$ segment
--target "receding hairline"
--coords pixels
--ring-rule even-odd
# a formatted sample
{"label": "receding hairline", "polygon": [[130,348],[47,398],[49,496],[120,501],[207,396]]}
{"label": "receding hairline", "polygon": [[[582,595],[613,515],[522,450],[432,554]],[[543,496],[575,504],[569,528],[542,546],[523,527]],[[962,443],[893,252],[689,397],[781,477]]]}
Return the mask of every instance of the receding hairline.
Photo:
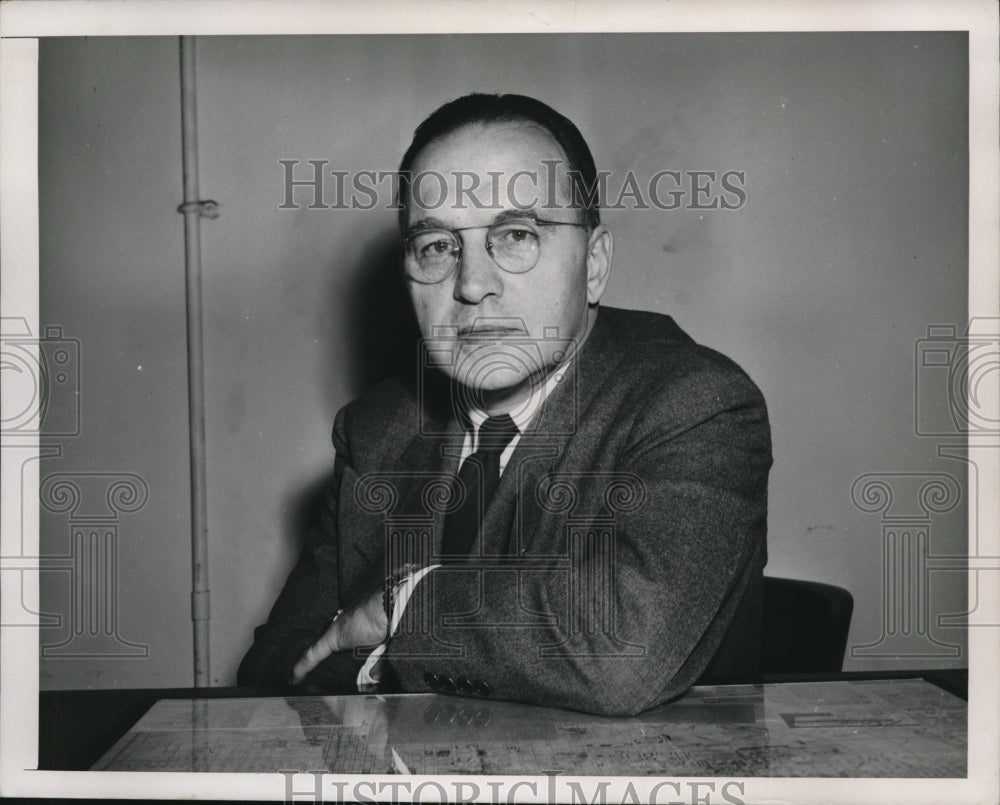
{"label": "receding hairline", "polygon": [[[484,133],[489,129],[506,128],[525,130],[540,133],[555,148],[559,155],[562,189],[568,196],[572,196],[572,162],[565,149],[553,133],[543,125],[528,118],[514,117],[508,120],[470,121],[456,128],[441,134],[426,142],[410,161],[410,171],[414,174],[421,173],[417,169],[421,160],[429,149],[444,144],[465,134],[479,130]],[[412,199],[407,193],[407,200],[401,211],[409,218]]]}
{"label": "receding hairline", "polygon": [[418,125],[399,165],[398,204],[400,224],[405,226],[406,206],[414,162],[429,145],[474,124],[486,130],[492,125],[521,127],[526,123],[543,129],[559,146],[560,159],[552,161],[567,165],[572,191],[573,207],[582,211],[583,223],[592,228],[600,224],[601,192],[594,158],[583,134],[572,120],[538,99],[516,94],[471,93],[441,105]]}
{"label": "receding hairline", "polygon": [[537,132],[556,148],[564,165],[569,166],[571,161],[565,149],[556,137],[544,126],[532,120],[525,118],[513,118],[509,120],[483,121],[470,121],[454,129],[437,136],[425,143],[413,157],[411,161],[411,171],[429,149],[457,138],[465,134],[479,130],[484,133],[489,130],[507,128]]}

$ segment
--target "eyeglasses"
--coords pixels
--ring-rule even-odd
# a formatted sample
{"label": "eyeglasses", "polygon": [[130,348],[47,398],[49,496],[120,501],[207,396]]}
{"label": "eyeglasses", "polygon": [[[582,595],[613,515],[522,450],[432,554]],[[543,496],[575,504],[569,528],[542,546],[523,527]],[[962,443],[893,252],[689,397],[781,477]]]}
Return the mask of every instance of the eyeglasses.
{"label": "eyeglasses", "polygon": [[487,229],[484,245],[487,252],[498,266],[506,272],[517,274],[528,272],[538,263],[542,242],[540,231],[549,226],[570,226],[590,229],[587,224],[546,220],[533,217],[502,220],[487,227],[464,227],[455,229],[433,228],[419,230],[404,238],[404,265],[408,278],[422,284],[435,284],[443,281],[454,272],[464,249],[464,244],[458,233],[476,229]]}

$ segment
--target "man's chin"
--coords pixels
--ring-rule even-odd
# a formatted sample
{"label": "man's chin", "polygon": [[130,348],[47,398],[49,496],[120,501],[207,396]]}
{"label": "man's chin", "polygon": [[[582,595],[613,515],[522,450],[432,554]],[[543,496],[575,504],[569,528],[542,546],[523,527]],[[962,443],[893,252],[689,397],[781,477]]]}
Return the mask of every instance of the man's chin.
{"label": "man's chin", "polygon": [[542,355],[534,343],[519,343],[515,345],[500,345],[496,343],[477,344],[465,342],[457,350],[456,360],[449,372],[454,379],[471,389],[494,393],[509,389],[513,390],[528,382],[531,377],[542,374]]}
{"label": "man's chin", "polygon": [[530,391],[531,381],[531,376],[527,374],[499,370],[484,377],[480,374],[471,374],[455,373],[450,377],[471,395],[505,396],[519,394],[524,388]]}
{"label": "man's chin", "polygon": [[527,404],[537,384],[532,375],[498,370],[486,376],[454,374],[450,377],[456,384],[455,391],[462,408],[479,408],[491,413],[516,411],[519,406]]}

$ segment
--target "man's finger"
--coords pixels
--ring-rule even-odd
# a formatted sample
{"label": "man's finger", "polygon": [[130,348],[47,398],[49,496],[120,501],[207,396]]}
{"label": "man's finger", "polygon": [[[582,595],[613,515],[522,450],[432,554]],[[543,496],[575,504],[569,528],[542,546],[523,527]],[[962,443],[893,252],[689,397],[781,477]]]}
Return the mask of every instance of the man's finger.
{"label": "man's finger", "polygon": [[329,629],[317,642],[310,646],[295,666],[292,673],[291,684],[299,684],[312,669],[333,653],[333,647],[330,640],[331,636]]}

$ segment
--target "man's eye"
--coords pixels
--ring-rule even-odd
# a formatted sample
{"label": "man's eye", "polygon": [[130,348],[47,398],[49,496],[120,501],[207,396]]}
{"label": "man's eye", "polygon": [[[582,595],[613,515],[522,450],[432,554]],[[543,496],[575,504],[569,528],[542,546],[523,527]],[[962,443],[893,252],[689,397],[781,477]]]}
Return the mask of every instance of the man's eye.
{"label": "man's eye", "polygon": [[515,244],[531,242],[537,238],[536,233],[529,229],[523,228],[509,228],[497,233],[496,240],[510,244]]}
{"label": "man's eye", "polygon": [[453,249],[453,244],[447,240],[437,240],[423,245],[420,249],[421,255],[430,257],[444,255],[450,253]]}

